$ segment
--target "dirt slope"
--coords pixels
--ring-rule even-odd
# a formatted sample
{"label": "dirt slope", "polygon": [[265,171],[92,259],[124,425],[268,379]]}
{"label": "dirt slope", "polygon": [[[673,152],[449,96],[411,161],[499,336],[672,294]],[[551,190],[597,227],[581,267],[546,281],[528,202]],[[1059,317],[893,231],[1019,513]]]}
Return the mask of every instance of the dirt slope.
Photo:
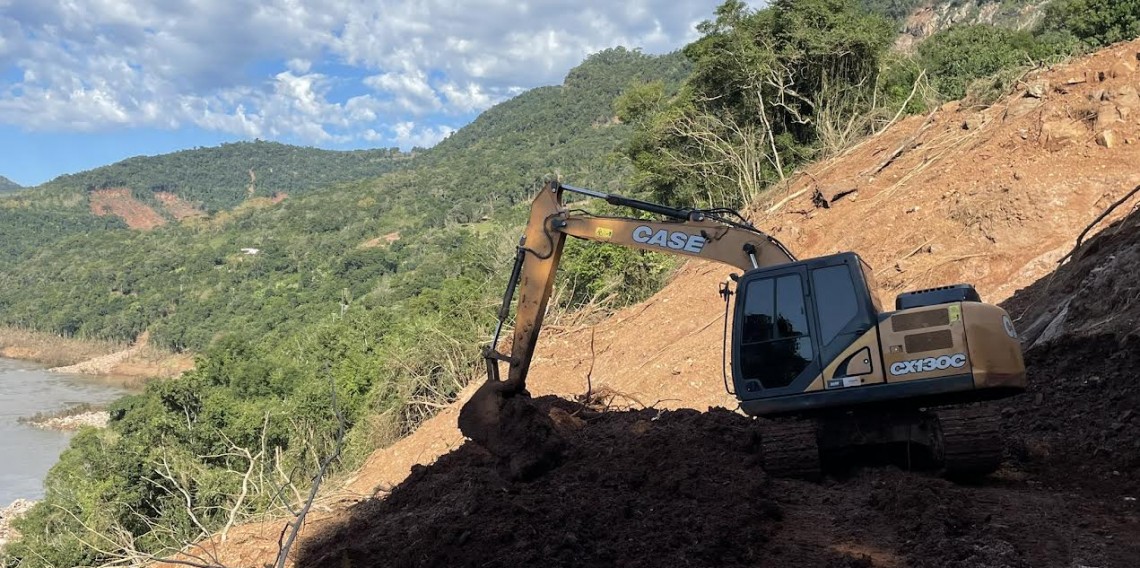
{"label": "dirt slope", "polygon": [[1023,466],[1058,485],[1072,485],[1074,477],[1102,489],[1136,497],[1140,489],[1140,390],[1134,369],[1140,368],[1140,286],[1134,274],[1140,263],[1140,210],[1129,208],[1133,213],[1075,251],[1073,258],[1054,274],[1019,292],[1006,305],[1010,313],[1029,323],[1021,337],[1030,348],[1027,353],[1032,382],[1029,395],[1013,401],[1005,417],[1014,438],[1014,456]]}
{"label": "dirt slope", "polygon": [[152,208],[134,198],[128,188],[112,188],[93,191],[90,194],[90,210],[94,215],[101,216],[113,215],[122,218],[131,229],[150,230],[165,224],[166,220]]}
{"label": "dirt slope", "polygon": [[190,218],[194,218],[206,216],[205,212],[198,208],[193,204],[182,199],[175,194],[170,192],[156,192],[155,197],[164,207],[169,214],[179,221]]}
{"label": "dirt slope", "polygon": [[[723,306],[715,290],[729,271],[709,264],[689,263],[666,289],[645,303],[624,310],[597,326],[544,336],[532,372],[531,392],[566,396],[585,392],[587,374],[613,408],[654,409],[586,416],[588,425],[573,435],[569,463],[529,485],[507,485],[493,474],[478,450],[461,444],[454,408],[446,410],[405,440],[375,454],[341,494],[349,499],[381,494],[403,481],[415,464],[439,463],[417,471],[385,501],[366,501],[345,513],[321,514],[301,565],[353,566],[385,561],[398,565],[509,565],[530,562],[537,550],[555,565],[581,557],[605,564],[639,563],[765,565],[914,566],[1131,566],[1140,555],[1135,501],[1123,501],[1129,483],[1099,484],[1116,470],[1097,464],[1094,477],[1077,479],[1046,458],[1072,449],[1063,442],[1069,406],[1090,414],[1105,411],[1102,398],[1085,396],[1076,404],[1062,390],[1080,391],[1059,356],[1077,367],[1082,353],[1095,358],[1096,348],[1073,339],[1074,356],[1064,351],[1032,350],[1028,361],[1035,376],[1062,368],[1033,393],[1011,403],[1005,417],[1018,442],[1010,468],[984,488],[970,488],[887,468],[855,473],[853,478],[821,487],[790,482],[760,483],[761,470],[742,486],[751,493],[749,520],[731,512],[729,525],[716,525],[732,537],[702,532],[708,516],[667,500],[658,506],[637,496],[694,459],[705,464],[698,475],[669,486],[673,494],[728,507],[739,502],[740,460],[747,460],[747,423],[728,414],[657,413],[659,409],[734,407],[720,379]],[[751,216],[802,258],[854,249],[873,267],[886,306],[899,291],[961,281],[975,282],[985,301],[999,302],[1050,273],[1090,220],[1140,182],[1139,40],[1030,78],[1011,98],[984,110],[950,104],[927,116],[908,117],[855,149],[796,178]],[[1089,425],[1074,460],[1127,453],[1129,448],[1092,441],[1113,426]],[[233,541],[275,543],[282,523],[270,523],[231,532]],[[220,550],[250,566],[273,556],[232,545]],[[614,510],[631,510],[644,532],[627,532]],[[644,480],[627,472],[626,452],[642,457]],[[680,432],[720,429],[705,446]],[[1133,395],[1116,393],[1111,411],[1138,403]],[[689,551],[711,550],[709,541],[734,547],[695,558]],[[1041,317],[1019,309],[1019,328]],[[1064,480],[1084,496],[1054,490]],[[652,461],[659,451],[677,459]],[[1045,404],[1053,416],[1032,410]],[[770,499],[780,513],[762,508]],[[1124,206],[1108,222],[1129,212]]]}

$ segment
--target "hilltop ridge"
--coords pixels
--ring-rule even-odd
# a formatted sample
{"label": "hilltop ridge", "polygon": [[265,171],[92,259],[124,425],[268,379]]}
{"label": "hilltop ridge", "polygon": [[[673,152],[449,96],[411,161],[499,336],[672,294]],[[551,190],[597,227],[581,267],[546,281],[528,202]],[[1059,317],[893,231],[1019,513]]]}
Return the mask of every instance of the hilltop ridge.
{"label": "hilltop ridge", "polygon": [[0,192],[11,191],[23,189],[23,187],[7,178],[3,176],[0,176]]}

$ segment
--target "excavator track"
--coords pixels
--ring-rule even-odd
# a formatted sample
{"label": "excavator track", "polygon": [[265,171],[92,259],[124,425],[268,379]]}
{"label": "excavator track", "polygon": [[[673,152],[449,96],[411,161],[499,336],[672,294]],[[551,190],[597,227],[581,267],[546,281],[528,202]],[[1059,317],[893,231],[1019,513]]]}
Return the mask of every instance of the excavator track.
{"label": "excavator track", "polygon": [[981,407],[944,409],[936,412],[939,426],[935,438],[935,453],[941,460],[946,476],[954,478],[971,478],[983,476],[996,471],[1000,465],[1003,457],[1003,446],[1000,434],[1000,416],[995,408],[988,406]]}
{"label": "excavator track", "polygon": [[816,422],[812,420],[776,420],[768,423],[761,429],[761,439],[762,459],[766,472],[773,477],[818,480],[821,475],[821,464]]}

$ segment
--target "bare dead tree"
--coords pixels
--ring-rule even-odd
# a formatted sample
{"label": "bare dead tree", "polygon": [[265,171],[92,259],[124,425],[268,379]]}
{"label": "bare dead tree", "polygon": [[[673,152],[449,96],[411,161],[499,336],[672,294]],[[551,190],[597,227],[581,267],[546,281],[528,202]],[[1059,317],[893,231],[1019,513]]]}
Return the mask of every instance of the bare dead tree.
{"label": "bare dead tree", "polygon": [[312,479],[308,495],[301,508],[290,522],[283,528],[279,541],[279,550],[275,564],[275,568],[284,568],[287,562],[289,554],[301,530],[332,464],[339,460],[343,449],[347,422],[339,407],[336,390],[335,378],[332,373],[328,373],[331,401],[331,411],[337,422],[337,430],[333,452],[322,461],[318,470]]}

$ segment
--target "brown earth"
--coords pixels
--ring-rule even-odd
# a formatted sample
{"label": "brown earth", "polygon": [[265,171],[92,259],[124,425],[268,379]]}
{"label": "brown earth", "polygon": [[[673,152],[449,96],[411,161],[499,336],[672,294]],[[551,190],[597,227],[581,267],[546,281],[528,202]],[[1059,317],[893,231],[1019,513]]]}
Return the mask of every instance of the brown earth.
{"label": "brown earth", "polygon": [[[1104,334],[1062,334],[1026,352],[1033,385],[1029,394],[1001,402],[1012,446],[1007,467],[975,488],[888,467],[858,469],[820,484],[770,480],[753,464],[751,421],[726,412],[695,413],[684,408],[735,407],[721,385],[722,304],[715,291],[729,271],[706,263],[688,263],[661,293],[596,325],[544,335],[531,372],[531,393],[567,397],[585,392],[587,376],[609,413],[546,400],[585,421],[564,433],[569,443],[559,466],[529,482],[508,481],[481,449],[465,444],[455,425],[459,406],[446,409],[406,439],[375,453],[311,526],[298,565],[509,565],[526,563],[859,566],[1135,566],[1140,555],[1140,522],[1135,502],[1134,417],[1124,414],[1139,404],[1131,371],[1137,345],[1118,332],[1130,319],[1120,318]],[[1027,78],[1014,95],[984,110],[949,104],[926,116],[906,118],[844,154],[796,177],[751,216],[802,258],[854,249],[873,267],[886,307],[899,291],[957,282],[974,282],[985,300],[999,303],[1024,286],[1037,295],[1078,234],[1109,205],[1140,183],[1140,103],[1139,40]],[[271,561],[282,521],[231,530],[231,542],[261,543],[220,546],[220,557],[248,567]],[[1090,296],[1085,304],[1127,305],[1126,271]],[[1008,305],[1023,330],[1042,317],[1021,295]],[[1090,320],[1068,321],[1066,330],[1101,329]],[[1133,205],[1129,202],[1105,221],[1122,219]],[[364,501],[342,512],[342,505],[363,497]]]}
{"label": "brown earth", "polygon": [[1134,274],[1140,263],[1140,210],[1132,208],[1130,214],[1075,251],[1072,259],[1048,277],[1015,295],[1006,305],[1011,314],[1027,323],[1021,337],[1030,348],[1026,354],[1032,380],[1028,395],[1015,399],[1006,411],[1007,425],[1013,435],[1012,455],[1030,471],[1060,487],[1092,485],[1098,490],[1140,497],[1140,399],[1140,385],[1135,370],[1140,367],[1140,286]]}
{"label": "brown earth", "polygon": [[192,218],[203,217],[207,215],[205,212],[174,194],[169,192],[156,192],[155,196],[158,201],[162,203],[166,211],[178,221]]}
{"label": "brown earth", "polygon": [[149,332],[143,332],[134,344],[127,348],[87,359],[70,365],[55,367],[49,370],[60,373],[115,376],[115,377],[148,379],[153,378],[173,378],[194,367],[193,356],[186,354],[177,354],[155,349],[149,345]]}
{"label": "brown earth", "polygon": [[563,432],[571,444],[561,465],[533,482],[508,482],[481,448],[468,443],[429,466],[415,466],[410,477],[386,498],[363,501],[305,543],[295,563],[299,567],[414,566],[873,566],[1040,567],[1099,566],[1128,567],[1140,556],[1140,519],[1135,506],[1114,494],[1086,496],[1041,489],[1010,471],[979,486],[960,486],[936,477],[887,468],[867,469],[820,484],[767,478],[757,462],[757,423],[738,414],[719,410],[593,412],[559,398],[539,399],[539,406],[576,414],[582,426]]}
{"label": "brown earth", "polygon": [[90,210],[94,215],[101,216],[113,215],[122,218],[131,229],[150,230],[165,224],[165,219],[152,208],[135,199],[131,194],[131,190],[126,188],[113,188],[91,191],[90,196]]}
{"label": "brown earth", "polygon": [[389,246],[400,240],[401,236],[399,231],[391,232],[384,235],[367,240],[358,245],[358,248],[375,248]]}

